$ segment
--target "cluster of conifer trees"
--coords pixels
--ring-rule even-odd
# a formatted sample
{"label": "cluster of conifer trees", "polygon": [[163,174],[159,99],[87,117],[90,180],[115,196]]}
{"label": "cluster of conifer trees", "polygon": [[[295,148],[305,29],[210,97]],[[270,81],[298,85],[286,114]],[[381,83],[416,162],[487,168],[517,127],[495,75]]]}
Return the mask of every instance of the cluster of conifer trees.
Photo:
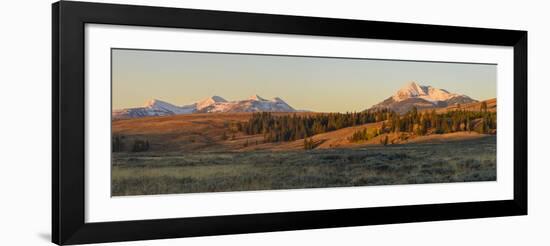
{"label": "cluster of conifer trees", "polygon": [[366,141],[371,139],[381,134],[382,133],[382,129],[384,129],[384,126],[379,129],[373,129],[370,131],[369,132],[367,128],[363,128],[362,130],[358,130],[355,132],[354,132],[352,136],[347,139],[352,142]]}
{"label": "cluster of conifer trees", "polygon": [[132,148],[132,152],[139,152],[148,151],[150,148],[149,141],[147,140],[135,140]]}
{"label": "cluster of conifer trees", "polygon": [[[461,131],[475,131],[481,133],[491,133],[496,127],[496,112],[488,112],[487,105],[484,101],[479,111],[472,111],[460,109],[443,113],[438,113],[434,110],[430,111],[420,112],[414,107],[402,116],[390,110],[367,111],[350,113],[336,113],[301,115],[276,115],[268,112],[254,113],[248,121],[237,125],[238,130],[250,135],[263,134],[265,142],[293,141],[299,139],[307,139],[311,136],[321,133],[337,130],[342,128],[376,122],[383,122],[381,127],[370,132],[365,129],[360,130],[353,134],[350,140],[355,141],[367,140],[385,133],[408,133],[417,135],[440,134]],[[311,146],[310,142],[306,142],[305,148]]]}
{"label": "cluster of conifer trees", "polygon": [[[112,152],[119,152],[126,151],[125,136],[113,136],[112,139]],[[147,151],[150,149],[150,145],[148,140],[145,140],[135,139],[130,149],[129,150],[133,152],[140,152]]]}
{"label": "cluster of conifer trees", "polygon": [[385,133],[409,133],[420,136],[430,134],[441,134],[462,131],[473,131],[484,134],[492,133],[496,128],[496,112],[489,112],[487,109],[487,104],[483,102],[479,111],[472,111],[460,109],[437,114],[435,110],[428,112],[419,112],[414,107],[404,115],[399,115],[391,113],[387,120],[388,124],[383,123],[379,129],[368,131],[367,129],[359,130],[350,137],[350,141],[361,141],[368,140]]}
{"label": "cluster of conifer trees", "polygon": [[374,112],[342,113],[314,114],[310,115],[275,115],[269,112],[254,113],[250,119],[246,122],[240,123],[237,126],[238,130],[250,135],[263,134],[265,142],[272,142],[291,141],[305,138],[317,134],[336,130],[347,127],[380,121],[388,120],[389,113],[386,109]]}
{"label": "cluster of conifer trees", "polygon": [[123,137],[119,136],[115,136],[113,137],[112,138],[112,152],[120,152],[124,150],[125,145],[123,141]]}

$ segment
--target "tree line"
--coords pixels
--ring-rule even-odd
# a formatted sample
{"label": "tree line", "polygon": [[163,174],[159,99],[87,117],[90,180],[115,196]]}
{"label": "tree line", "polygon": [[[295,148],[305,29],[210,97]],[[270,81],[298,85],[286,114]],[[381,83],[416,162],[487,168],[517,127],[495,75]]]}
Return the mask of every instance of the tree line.
{"label": "tree line", "polygon": [[137,152],[141,152],[150,150],[150,145],[148,140],[136,139],[134,139],[132,143],[130,149],[126,148],[126,137],[124,136],[119,136],[117,135],[112,137],[112,152],[119,152],[126,151]]}
{"label": "tree line", "polygon": [[383,122],[381,127],[377,129],[372,129],[369,131],[366,129],[358,130],[351,136],[349,140],[354,142],[368,140],[385,133],[411,133],[419,136],[431,134],[441,134],[462,131],[474,131],[483,134],[488,134],[493,133],[496,129],[496,112],[488,112],[486,102],[482,102],[479,111],[471,111],[460,109],[437,114],[435,110],[424,112],[420,112],[414,107],[405,114],[401,115],[392,113],[387,122]]}
{"label": "tree line", "polygon": [[245,122],[239,122],[236,126],[237,130],[249,135],[263,134],[264,142],[279,142],[303,139],[305,148],[311,148],[311,143],[307,139],[314,135],[354,126],[377,122],[382,122],[381,127],[369,131],[365,129],[357,131],[350,137],[350,141],[356,141],[367,140],[385,133],[409,133],[417,135],[440,134],[462,131],[473,131],[485,134],[492,133],[496,128],[496,112],[488,112],[486,101],[482,102],[479,111],[471,111],[458,108],[458,109],[438,114],[435,110],[420,112],[414,107],[406,113],[401,115],[387,109],[348,113],[334,113],[303,115],[292,114],[282,115],[277,115],[269,112],[253,113],[250,119]]}
{"label": "tree line", "polygon": [[292,141],[309,137],[318,134],[358,125],[387,120],[391,113],[387,110],[381,110],[373,112],[333,113],[322,114],[300,115],[295,114],[289,115],[275,115],[269,112],[253,113],[249,121],[237,123],[237,130],[249,135],[263,134],[264,138],[264,142],[271,142]]}
{"label": "tree line", "polygon": [[427,112],[421,113],[414,107],[404,115],[394,115],[389,119],[388,124],[389,126],[383,131],[396,132],[406,132],[413,133],[417,135],[436,134],[440,134],[461,131],[475,131],[484,134],[491,133],[492,130],[496,129],[496,112],[488,112],[486,102],[483,102],[480,107],[480,111],[471,111],[459,109],[442,113],[438,113],[434,110]]}

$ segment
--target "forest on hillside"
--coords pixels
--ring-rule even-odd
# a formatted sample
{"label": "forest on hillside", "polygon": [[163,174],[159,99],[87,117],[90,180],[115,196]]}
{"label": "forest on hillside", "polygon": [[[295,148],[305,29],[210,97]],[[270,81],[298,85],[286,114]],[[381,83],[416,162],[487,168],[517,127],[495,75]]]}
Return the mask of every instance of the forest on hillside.
{"label": "forest on hillside", "polygon": [[381,126],[374,131],[363,129],[354,133],[350,140],[354,142],[368,140],[379,135],[387,133],[408,133],[420,136],[434,134],[442,134],[461,131],[473,131],[484,134],[494,134],[496,130],[496,112],[488,112],[487,105],[484,101],[478,111],[463,110],[459,108],[443,113],[436,113],[435,110],[420,112],[414,107],[406,113],[401,115],[389,110],[368,111],[349,113],[334,113],[307,115],[275,115],[268,112],[254,113],[248,121],[237,124],[238,130],[249,135],[263,134],[265,142],[277,142],[292,141],[300,139],[306,139],[314,135],[337,130],[343,128],[377,122],[382,122]]}
{"label": "forest on hillside", "polygon": [[368,131],[365,129],[355,132],[349,140],[353,142],[364,141],[369,140],[379,135],[386,133],[407,133],[419,136],[434,134],[441,134],[464,131],[473,131],[482,134],[495,134],[497,125],[496,112],[488,112],[487,105],[484,101],[480,107],[479,111],[464,110],[459,108],[454,110],[443,113],[438,113],[434,110],[424,112],[420,112],[414,107],[404,115],[400,115],[392,114],[388,121],[382,123],[381,127],[375,131]]}
{"label": "forest on hillside", "polygon": [[309,137],[318,134],[348,127],[387,120],[393,113],[387,110],[381,110],[374,112],[334,113],[305,115],[300,116],[295,114],[289,115],[275,115],[269,112],[254,113],[248,121],[237,124],[237,129],[242,132],[249,135],[263,134],[264,138],[264,142],[271,142],[292,141]]}

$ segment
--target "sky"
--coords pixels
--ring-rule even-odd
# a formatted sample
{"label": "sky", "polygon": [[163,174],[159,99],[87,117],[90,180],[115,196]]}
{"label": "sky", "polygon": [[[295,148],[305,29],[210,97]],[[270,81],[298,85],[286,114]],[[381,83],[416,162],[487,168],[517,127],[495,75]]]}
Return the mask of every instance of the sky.
{"label": "sky", "polygon": [[496,65],[434,62],[337,58],[214,53],[112,49],[112,104],[114,109],[143,106],[149,99],[158,99],[177,105],[187,105],[214,95],[220,96],[229,101],[246,99],[252,95],[259,95],[264,98],[280,97],[296,109],[310,110],[318,112],[345,112],[362,111],[380,102],[394,94],[398,89],[413,81],[421,85],[429,85],[455,93],[466,95],[478,100],[482,100],[496,97]]}

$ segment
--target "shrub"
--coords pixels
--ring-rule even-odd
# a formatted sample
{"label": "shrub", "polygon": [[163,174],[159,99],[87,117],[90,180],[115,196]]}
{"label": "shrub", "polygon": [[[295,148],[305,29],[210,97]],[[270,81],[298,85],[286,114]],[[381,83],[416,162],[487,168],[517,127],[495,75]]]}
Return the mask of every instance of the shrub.
{"label": "shrub", "polygon": [[312,138],[304,138],[304,149],[307,150],[313,149],[315,146]]}
{"label": "shrub", "polygon": [[120,152],[124,150],[124,142],[122,141],[122,137],[116,136],[115,135],[112,139],[112,152]]}
{"label": "shrub", "polygon": [[380,139],[380,143],[384,146],[388,145],[389,139],[387,135],[385,137]]}
{"label": "shrub", "polygon": [[147,151],[151,148],[150,147],[148,140],[134,140],[133,146],[132,148],[132,152],[142,152]]}

